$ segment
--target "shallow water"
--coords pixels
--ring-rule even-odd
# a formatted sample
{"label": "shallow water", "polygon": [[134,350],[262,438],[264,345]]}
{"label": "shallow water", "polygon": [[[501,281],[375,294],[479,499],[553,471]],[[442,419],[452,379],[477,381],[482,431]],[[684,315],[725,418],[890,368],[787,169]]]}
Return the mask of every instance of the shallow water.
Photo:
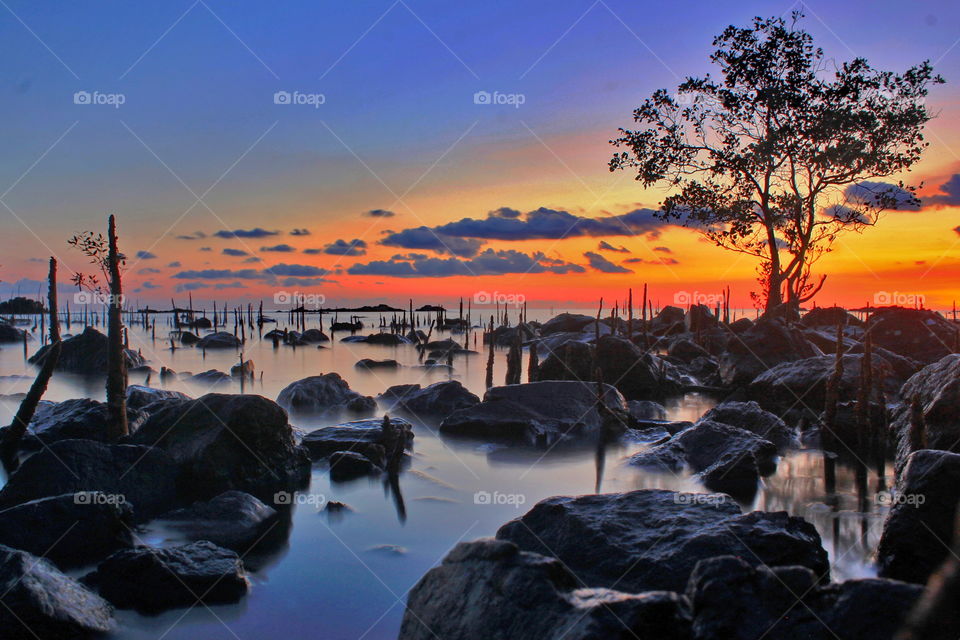
{"label": "shallow water", "polygon": [[[287,542],[267,557],[252,559],[251,593],[237,605],[191,608],[147,618],[128,611],[118,612],[118,638],[161,638],[260,639],[277,633],[290,638],[396,638],[408,589],[458,541],[493,535],[503,523],[522,514],[539,500],[553,495],[595,492],[599,473],[595,447],[559,447],[548,451],[500,447],[437,437],[435,424],[416,424],[413,463],[399,480],[407,518],[400,519],[393,496],[378,479],[334,484],[323,467],[315,466],[310,488],[298,496]],[[866,493],[858,497],[853,468],[838,465],[836,494],[828,498],[824,492],[822,454],[807,449],[787,456],[746,509],[783,510],[806,518],[816,526],[830,555],[834,580],[873,575],[872,559],[886,510],[872,498],[882,487],[873,473]],[[255,362],[258,378],[244,389],[274,399],[282,388],[298,378],[336,371],[358,392],[374,396],[394,384],[418,382],[424,385],[449,378],[445,371],[414,369],[418,358],[412,346],[389,347],[339,342],[340,335],[324,349],[279,347],[253,339],[248,340],[243,356]],[[643,442],[609,445],[602,460],[601,492],[653,487],[704,491],[692,478],[647,472],[621,464],[623,457],[644,448]],[[157,371],[162,364],[178,371],[227,370],[238,361],[237,353],[184,348],[171,352],[141,328],[130,328],[131,348],[139,348]],[[0,354],[0,394],[25,391],[31,380],[7,377],[35,373],[24,361],[22,347],[6,346]],[[103,399],[103,381],[57,374],[45,398],[55,400],[84,396]],[[486,354],[455,358],[452,377],[482,396]],[[712,398],[691,394],[668,405],[670,419],[694,420],[714,404]],[[408,366],[397,370],[356,370],[353,363],[363,358],[393,358]],[[179,381],[168,386],[196,397],[208,391],[240,392],[236,381],[212,388]],[[348,503],[354,510],[334,519],[319,508],[327,499]],[[170,541],[161,530],[147,528],[142,540],[159,545]],[[494,381],[501,382],[505,372],[504,353],[498,349]],[[0,401],[0,419],[8,422],[17,404]],[[327,423],[292,420],[295,425],[309,430]],[[165,319],[158,317],[157,336],[166,335]],[[143,383],[145,375],[131,375],[131,384]],[[307,328],[316,326],[316,317],[309,317]],[[435,332],[433,339],[449,337]]]}

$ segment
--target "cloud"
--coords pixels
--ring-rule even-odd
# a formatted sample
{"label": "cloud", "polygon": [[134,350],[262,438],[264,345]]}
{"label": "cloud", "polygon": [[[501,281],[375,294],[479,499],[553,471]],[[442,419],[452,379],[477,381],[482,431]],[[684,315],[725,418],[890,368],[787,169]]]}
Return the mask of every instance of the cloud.
{"label": "cloud", "polygon": [[372,209],[361,214],[368,217],[373,217],[386,218],[393,217],[397,214],[391,211],[382,209]]}
{"label": "cloud", "polygon": [[894,210],[919,210],[920,206],[915,201],[912,193],[891,183],[868,181],[864,181],[859,183],[850,185],[844,190],[844,196],[848,205],[855,207],[883,205],[884,208]]}
{"label": "cloud", "polygon": [[676,265],[680,264],[678,260],[674,258],[661,257],[661,258],[652,259],[636,258],[631,258],[624,261],[624,263],[637,264],[660,265]]}
{"label": "cloud", "polygon": [[383,245],[407,249],[429,250],[442,254],[449,254],[462,257],[473,257],[478,253],[484,243],[480,240],[455,237],[440,233],[435,230],[425,226],[406,229],[399,232],[391,232],[378,242]]}
{"label": "cloud", "polygon": [[285,253],[294,252],[297,250],[290,245],[286,244],[280,244],[272,246],[264,246],[260,247],[260,252],[280,252]]}
{"label": "cloud", "polygon": [[353,264],[346,272],[352,275],[375,275],[399,277],[438,277],[517,274],[524,273],[581,273],[585,271],[584,267],[575,264],[549,259],[540,252],[530,255],[513,250],[496,251],[488,249],[467,261],[456,257],[445,258],[425,257],[408,261],[384,260]]}
{"label": "cloud", "polygon": [[208,247],[201,247],[199,250],[202,252],[208,252],[212,251],[212,248],[207,246]]}
{"label": "cloud", "polygon": [[922,204],[926,206],[930,205],[935,206],[960,206],[960,174],[955,174],[938,188],[942,193],[922,198]]}
{"label": "cloud", "polygon": [[240,282],[224,283],[217,283],[213,285],[200,282],[191,282],[178,285],[175,290],[177,293],[212,288],[215,290],[236,289],[245,288],[247,286]]}
{"label": "cloud", "polygon": [[321,254],[323,253],[323,249],[317,248],[307,248],[302,251],[302,253],[309,255],[316,255]]}
{"label": "cloud", "polygon": [[598,246],[598,250],[602,250],[614,252],[625,253],[631,253],[631,251],[622,245],[617,247],[605,241],[601,240]]}
{"label": "cloud", "polygon": [[148,268],[143,268],[138,270],[137,273],[143,275],[158,274],[162,272],[159,269],[146,267]]}
{"label": "cloud", "polygon": [[264,270],[264,274],[278,276],[313,277],[326,275],[330,273],[327,269],[325,269],[310,265],[292,264],[280,263]]}
{"label": "cloud", "polygon": [[31,257],[26,260],[26,261],[30,263],[47,263],[48,261],[47,259],[36,257]]}
{"label": "cloud", "polygon": [[258,263],[262,262],[262,258],[251,256],[242,261],[244,263]]}
{"label": "cloud", "polygon": [[280,285],[288,287],[306,287],[315,286],[326,283],[332,283],[336,281],[318,277],[314,278],[309,278],[287,277],[280,281]]}
{"label": "cloud", "polygon": [[958,226],[953,229],[956,234],[960,235],[960,226]]}
{"label": "cloud", "polygon": [[355,239],[349,242],[339,239],[334,242],[324,246],[324,253],[329,255],[350,256],[358,256],[366,254],[367,243],[360,239]]}
{"label": "cloud", "polygon": [[202,270],[187,270],[179,272],[171,276],[173,279],[195,280],[245,279],[248,280],[258,279],[262,279],[266,277],[262,272],[252,269],[241,269],[237,270],[227,269],[206,269]]}
{"label": "cloud", "polygon": [[143,260],[156,259],[157,257],[156,255],[148,251],[141,251],[136,251],[136,258]]}
{"label": "cloud", "polygon": [[161,288],[161,286],[149,281],[145,281],[137,288],[132,291],[135,293],[139,293],[145,290],[149,290]]}
{"label": "cloud", "polygon": [[172,268],[177,268],[181,267],[181,262],[177,261],[173,261],[168,264],[167,267]]}
{"label": "cloud", "polygon": [[224,248],[221,253],[228,256],[239,257],[247,256],[248,252],[239,249],[231,248]]}
{"label": "cloud", "polygon": [[596,252],[586,252],[583,254],[588,260],[590,267],[598,271],[611,274],[618,273],[633,273],[633,271],[627,268],[615,264]]}
{"label": "cloud", "polygon": [[304,228],[295,228],[290,231],[290,235],[295,236],[308,236],[312,234],[308,229]]}
{"label": "cloud", "polygon": [[660,252],[668,254],[672,254],[673,252],[669,247],[665,246],[658,246],[653,248],[653,251],[658,252]]}
{"label": "cloud", "polygon": [[181,235],[174,236],[177,238],[175,239],[186,240],[192,240],[201,239],[206,237],[205,233],[201,231],[196,231],[191,234]]}
{"label": "cloud", "polygon": [[235,238],[260,238],[279,235],[279,231],[269,231],[259,227],[247,230],[241,229],[237,229],[232,231],[226,230],[221,230],[214,233],[213,235],[217,237],[230,239]]}

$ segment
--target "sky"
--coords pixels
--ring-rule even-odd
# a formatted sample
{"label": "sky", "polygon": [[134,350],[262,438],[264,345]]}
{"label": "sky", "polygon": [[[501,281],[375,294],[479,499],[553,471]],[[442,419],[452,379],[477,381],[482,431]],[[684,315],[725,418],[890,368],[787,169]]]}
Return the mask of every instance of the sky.
{"label": "sky", "polygon": [[617,300],[647,284],[658,306],[713,296],[729,285],[734,307],[747,307],[756,284],[751,260],[712,247],[691,230],[660,225],[650,216],[668,192],[659,187],[643,189],[630,173],[607,170],[618,126],[630,127],[632,109],[658,88],[674,88],[683,77],[708,73],[712,38],[728,25],[804,9],[804,27],[837,63],[863,55],[876,67],[900,72],[927,58],[948,83],[934,88],[927,102],[938,117],[927,126],[928,151],[906,179],[932,197],[920,211],[890,212],[877,227],[843,238],[818,267],[829,276],[816,303],[855,306],[885,300],[945,309],[956,297],[960,264],[960,157],[960,5],[948,1],[640,3],[623,0],[442,2],[431,0],[250,2],[241,0],[172,0],[160,3],[0,0],[0,132],[0,295],[37,293],[52,254],[68,274],[89,269],[86,258],[67,246],[69,236],[87,230],[104,231],[108,213],[117,214],[122,249],[128,256],[125,290],[134,304],[165,304],[174,299],[280,301],[299,293],[328,305],[450,303],[462,296],[479,304],[521,299],[536,307],[591,307],[600,296]]}

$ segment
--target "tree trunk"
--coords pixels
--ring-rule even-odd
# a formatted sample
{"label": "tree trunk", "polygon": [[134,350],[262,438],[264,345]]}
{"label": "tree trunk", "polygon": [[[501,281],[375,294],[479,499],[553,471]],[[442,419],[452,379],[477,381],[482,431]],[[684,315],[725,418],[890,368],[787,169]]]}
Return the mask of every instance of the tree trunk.
{"label": "tree trunk", "polygon": [[50,347],[44,360],[41,369],[22,402],[12,422],[4,434],[0,447],[0,459],[7,473],[12,473],[18,466],[17,452],[20,443],[51,378],[59,359],[62,347],[59,329],[56,280],[57,262],[52,256],[49,263],[48,288],[48,302]]}
{"label": "tree trunk", "polygon": [[127,421],[125,396],[126,392],[126,367],[122,331],[122,288],[116,230],[115,216],[110,215],[108,226],[108,260],[110,296],[108,310],[108,364],[106,392],[109,416],[108,434],[111,439],[117,439],[129,433]]}

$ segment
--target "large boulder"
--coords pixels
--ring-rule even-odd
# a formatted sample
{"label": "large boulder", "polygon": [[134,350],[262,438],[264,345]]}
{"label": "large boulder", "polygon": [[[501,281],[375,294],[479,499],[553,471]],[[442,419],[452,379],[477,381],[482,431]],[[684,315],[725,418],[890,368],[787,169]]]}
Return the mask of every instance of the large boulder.
{"label": "large boulder", "polygon": [[125,503],[123,496],[113,496],[97,492],[82,492],[32,500],[0,511],[0,544],[19,549],[47,558],[62,568],[76,567],[99,560],[120,548],[132,546],[132,508]]}
{"label": "large boulder", "polygon": [[120,609],[135,609],[144,613],[158,613],[171,608],[230,603],[236,602],[247,593],[248,584],[241,560],[235,552],[219,547],[208,541],[200,541],[181,546],[165,548],[140,547],[118,551],[104,560],[95,571],[83,578],[84,582],[98,590],[101,595]]}
{"label": "large boulder", "polygon": [[313,328],[304,331],[300,336],[300,340],[308,344],[314,344],[329,341],[329,337],[319,329]]}
{"label": "large boulder", "polygon": [[858,327],[863,326],[863,322],[842,308],[837,306],[831,307],[819,307],[812,309],[803,315],[799,323],[806,327],[827,327],[835,329],[837,325]]}
{"label": "large boulder", "polygon": [[277,522],[279,517],[277,511],[248,493],[232,490],[223,493],[208,501],[196,502],[190,506],[172,511],[161,516],[158,521],[166,528],[192,541],[207,540],[217,545],[243,553],[264,537]]}
{"label": "large boulder", "polygon": [[739,555],[749,563],[776,566],[798,565],[808,567],[824,580],[829,576],[828,558],[816,529],[802,518],[790,516],[784,512],[756,512],[742,514],[734,501],[722,495],[692,494],[646,488],[626,493],[554,497],[541,501],[523,516],[502,526],[496,538],[513,541],[522,549],[558,558],[588,586],[615,588],[631,592],[654,590],[683,591],[697,561],[720,555]]}
{"label": "large boulder", "polygon": [[580,314],[562,313],[543,324],[540,328],[540,334],[545,336],[556,333],[565,332],[580,332],[596,321],[596,318],[586,315]]}
{"label": "large boulder", "polygon": [[689,623],[683,598],[674,593],[662,592],[631,594],[605,589],[581,589],[578,579],[558,560],[519,550],[517,546],[507,541],[484,539],[459,544],[450,551],[440,565],[427,572],[410,592],[399,636],[400,640],[472,640],[476,638],[495,640],[563,638],[567,640],[593,640],[599,638],[655,638],[663,640],[680,640],[688,638]]}
{"label": "large boulder", "polygon": [[365,336],[349,336],[341,339],[341,342],[352,343],[362,343],[379,345],[384,346],[394,346],[412,343],[407,338],[399,334],[385,333],[378,333]]}
{"label": "large boulder", "polygon": [[[139,385],[131,385],[127,387],[126,398],[128,412],[131,410],[144,410],[155,403],[191,399],[185,394],[177,391],[161,389]],[[161,406],[157,405],[152,408],[157,409]]]}
{"label": "large boulder", "polygon": [[902,470],[908,457],[914,450],[910,435],[912,406],[914,400],[919,400],[924,430],[925,447],[933,449],[940,449],[960,453],[960,422],[957,418],[960,413],[960,354],[951,354],[932,364],[928,365],[905,382],[900,391],[903,402],[893,408],[891,427],[897,439],[897,472]]}
{"label": "large boulder", "polygon": [[6,321],[0,321],[0,343],[12,343],[23,342],[24,336],[28,334],[24,331],[15,327]]}
{"label": "large boulder", "polygon": [[674,306],[665,306],[650,322],[650,332],[656,335],[670,335],[678,333],[682,333],[686,330],[685,323],[685,311],[681,308]]}
{"label": "large boulder", "polygon": [[877,550],[880,576],[923,584],[948,556],[954,535],[958,501],[960,501],[960,454],[933,450],[921,450],[911,454],[906,465],[888,502],[892,503]]}
{"label": "large boulder", "polygon": [[297,445],[285,411],[276,403],[257,395],[208,394],[198,399],[170,403],[152,414],[132,438],[133,442],[159,448],[167,452],[179,466],[181,480],[185,489],[198,498],[212,497],[231,489],[246,491],[262,498],[272,495],[276,490],[296,488],[308,481],[310,462],[306,451]]}
{"label": "large boulder", "polygon": [[221,331],[209,334],[202,337],[195,345],[201,349],[237,349],[242,345],[241,341],[237,337],[230,333]]}
{"label": "large boulder", "polygon": [[4,637],[13,640],[33,640],[51,638],[86,638],[100,635],[113,630],[112,608],[107,602],[75,580],[62,573],[46,560],[26,552],[0,545],[0,616],[0,627]]}
{"label": "large boulder", "polygon": [[[313,460],[327,459],[336,452],[354,452],[363,455],[370,460],[382,466],[385,462],[385,440],[382,428],[382,419],[365,419],[317,429],[308,433],[303,437],[302,444],[308,451]],[[393,417],[390,423],[403,434],[406,449],[410,447],[414,438],[411,424],[404,419]]]}
{"label": "large boulder", "polygon": [[292,413],[304,415],[313,415],[335,417],[345,414],[360,416],[370,415],[376,410],[376,404],[373,398],[362,395],[350,389],[349,385],[336,372],[321,375],[311,376],[294,382],[282,389],[277,398],[277,403]]}
{"label": "large boulder", "polygon": [[597,384],[571,381],[546,381],[532,383],[494,387],[487,390],[481,403],[452,413],[440,424],[440,433],[486,439],[511,441],[537,445],[550,444],[560,440],[599,434],[602,428],[614,429],[627,427],[628,422],[626,402],[621,394],[609,385],[604,385],[603,401],[607,411],[598,411]]}
{"label": "large boulder", "polygon": [[550,380],[564,380],[587,381],[592,380],[595,375],[595,347],[587,342],[571,340],[556,346],[548,351],[548,355],[539,365],[537,379],[541,381]]}
{"label": "large boulder", "polygon": [[378,399],[381,403],[389,405],[392,409],[402,411],[417,417],[443,418],[458,410],[472,407],[480,403],[479,397],[467,390],[459,381],[452,380],[434,383],[422,389],[419,384],[391,386]]}
{"label": "large boulder", "polygon": [[41,498],[94,491],[115,497],[132,506],[136,520],[143,521],[166,511],[175,506],[178,497],[177,484],[177,465],[169,454],[161,450],[143,446],[109,444],[79,439],[56,442],[27,458],[0,491],[0,507],[6,508]]}
{"label": "large boulder", "polygon": [[[107,371],[108,353],[108,337],[88,325],[82,333],[62,341],[61,353],[55,370],[85,375],[105,375]],[[144,365],[146,361],[135,351],[125,348],[124,353],[127,368],[130,369]],[[49,352],[50,345],[45,345],[27,360],[34,365],[41,365]]]}
{"label": "large boulder", "polygon": [[[108,404],[91,399],[83,398],[66,400],[58,403],[41,401],[28,426],[27,432],[20,444],[21,451],[36,451],[61,440],[72,439],[87,439],[102,442],[109,441],[107,426],[109,419]],[[135,408],[127,407],[128,427],[134,433],[145,420],[148,414]],[[9,427],[3,427],[0,432],[4,431]]]}
{"label": "large boulder", "polygon": [[951,353],[956,344],[958,327],[935,311],[894,307],[879,310],[872,314],[869,320],[868,328],[874,343],[881,347],[923,363],[932,363]]}
{"label": "large boulder", "polygon": [[807,340],[800,331],[777,319],[761,318],[746,330],[733,335],[728,343],[727,350],[719,359],[721,381],[727,386],[744,386],[766,371],[782,363],[821,355],[820,350]]}
{"label": "large boulder", "polygon": [[775,444],[779,450],[787,449],[798,445],[798,437],[795,429],[789,426],[778,416],[761,408],[755,401],[744,402],[738,401],[728,401],[720,404],[709,411],[701,418],[705,421],[712,421],[731,425],[751,432]]}

